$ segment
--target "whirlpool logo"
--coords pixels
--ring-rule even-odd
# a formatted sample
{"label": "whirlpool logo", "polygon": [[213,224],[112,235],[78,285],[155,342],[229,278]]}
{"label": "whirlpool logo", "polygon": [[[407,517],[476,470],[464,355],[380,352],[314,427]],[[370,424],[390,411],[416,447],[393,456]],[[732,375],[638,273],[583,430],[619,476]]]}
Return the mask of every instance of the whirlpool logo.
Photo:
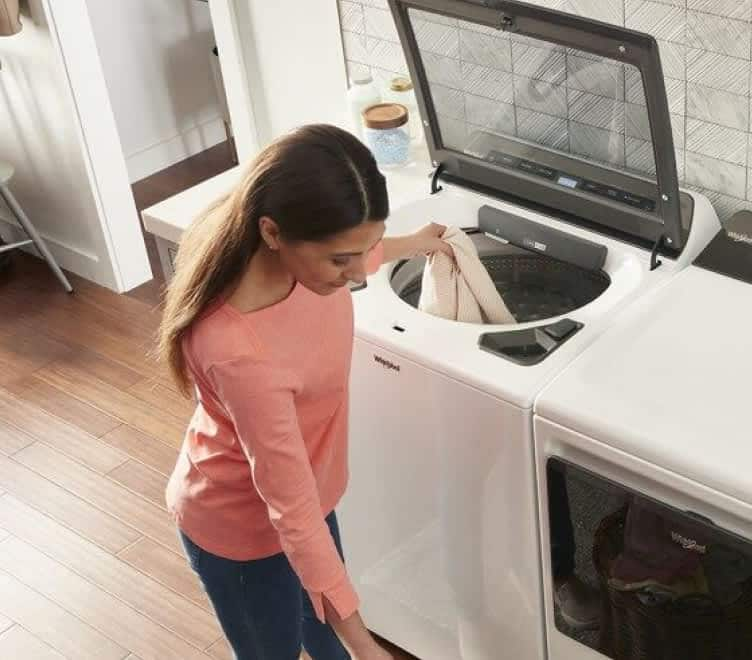
{"label": "whirlpool logo", "polygon": [[524,238],[523,243],[525,247],[536,250],[542,252],[546,252],[548,247],[546,244],[534,240],[530,238]]}
{"label": "whirlpool logo", "polygon": [[682,546],[686,550],[700,554],[707,554],[707,546],[699,544],[696,540],[688,538],[672,530],[671,535],[671,540]]}
{"label": "whirlpool logo", "polygon": [[388,370],[392,370],[396,372],[401,372],[401,367],[393,362],[374,353],[374,361],[379,364],[383,367]]}

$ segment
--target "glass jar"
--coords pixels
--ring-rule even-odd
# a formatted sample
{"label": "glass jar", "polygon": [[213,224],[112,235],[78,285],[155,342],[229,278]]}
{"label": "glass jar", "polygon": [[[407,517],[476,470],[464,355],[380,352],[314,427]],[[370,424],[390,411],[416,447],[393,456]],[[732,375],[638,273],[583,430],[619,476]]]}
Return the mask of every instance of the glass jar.
{"label": "glass jar", "polygon": [[409,119],[408,123],[410,135],[412,140],[417,143],[421,141],[423,134],[423,129],[413,85],[409,78],[401,76],[391,79],[388,87],[383,94],[383,100],[403,105],[408,109]]}
{"label": "glass jar", "polygon": [[382,100],[379,91],[370,74],[363,74],[352,79],[351,86],[348,90],[347,97],[348,109],[350,113],[352,126],[353,130],[358,137],[363,138],[363,122],[362,113],[366,108],[378,103]]}
{"label": "glass jar", "polygon": [[404,105],[393,103],[381,103],[366,108],[363,113],[364,129],[364,137],[377,162],[381,166],[397,166],[406,164],[409,159],[410,150],[409,115],[408,109]]}

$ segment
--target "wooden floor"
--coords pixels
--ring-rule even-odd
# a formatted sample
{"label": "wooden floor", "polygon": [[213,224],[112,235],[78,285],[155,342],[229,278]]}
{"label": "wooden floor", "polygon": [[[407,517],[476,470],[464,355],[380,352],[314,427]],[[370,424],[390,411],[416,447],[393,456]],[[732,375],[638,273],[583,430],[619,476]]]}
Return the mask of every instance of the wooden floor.
{"label": "wooden floor", "polygon": [[[16,255],[11,273],[0,277],[0,515],[0,659],[168,660],[223,659],[231,657],[206,599],[183,558],[174,528],[163,505],[163,492],[179,448],[192,407],[179,396],[162,368],[150,356],[158,320],[158,281],[129,296],[121,296],[72,276],[75,294],[66,296],[45,266],[32,256]],[[169,194],[169,180],[136,186],[141,208]]]}

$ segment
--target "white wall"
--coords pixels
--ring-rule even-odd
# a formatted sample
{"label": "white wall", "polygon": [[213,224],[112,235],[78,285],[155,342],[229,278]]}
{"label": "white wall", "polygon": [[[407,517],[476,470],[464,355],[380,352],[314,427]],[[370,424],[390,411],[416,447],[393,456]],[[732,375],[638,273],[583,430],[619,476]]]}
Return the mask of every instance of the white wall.
{"label": "white wall", "polygon": [[[149,279],[151,275],[113,119],[102,79],[83,0],[28,0],[29,10],[22,16],[23,30],[15,36],[0,38],[0,157],[13,165],[17,172],[9,186],[63,268],[116,290],[127,290]],[[0,211],[0,230],[6,238],[16,235],[9,210],[3,207]]]}
{"label": "white wall", "polygon": [[214,41],[208,4],[197,0],[87,0],[90,17],[131,180],[136,181],[222,141],[226,138],[210,66],[211,49]]}
{"label": "white wall", "polygon": [[[228,29],[216,35],[219,43],[238,43],[241,51],[256,128],[258,143],[262,146],[282,133],[301,124],[319,122],[348,126],[345,99],[347,85],[337,7],[335,0],[211,0],[214,13],[220,5],[230,5],[236,21],[236,32],[233,36]],[[233,115],[233,123],[243,120]],[[249,156],[241,152],[241,158]]]}

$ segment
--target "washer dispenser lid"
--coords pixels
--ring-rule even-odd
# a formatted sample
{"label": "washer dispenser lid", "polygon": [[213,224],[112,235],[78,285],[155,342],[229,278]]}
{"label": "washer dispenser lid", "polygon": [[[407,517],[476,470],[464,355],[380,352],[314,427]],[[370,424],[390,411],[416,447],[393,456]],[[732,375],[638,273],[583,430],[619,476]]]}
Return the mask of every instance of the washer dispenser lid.
{"label": "washer dispenser lid", "polygon": [[685,244],[691,220],[691,197],[679,195],[670,117],[658,47],[653,36],[512,0],[389,0],[415,86],[431,157],[443,179],[547,212],[602,232],[675,256]]}

